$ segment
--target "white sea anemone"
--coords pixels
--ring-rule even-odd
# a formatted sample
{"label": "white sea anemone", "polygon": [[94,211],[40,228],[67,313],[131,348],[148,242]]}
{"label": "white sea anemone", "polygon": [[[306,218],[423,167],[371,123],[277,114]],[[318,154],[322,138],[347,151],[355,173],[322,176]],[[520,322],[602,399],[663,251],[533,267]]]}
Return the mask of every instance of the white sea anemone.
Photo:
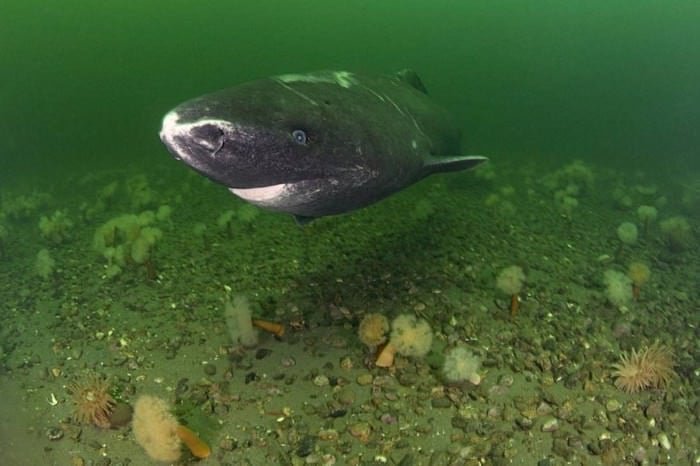
{"label": "white sea anemone", "polygon": [[423,319],[416,319],[415,315],[403,314],[395,318],[392,323],[392,330],[390,338],[390,344],[394,346],[399,354],[406,356],[419,357],[423,357],[429,352],[432,342],[432,331],[428,323]]}
{"label": "white sea anemone", "polygon": [[623,307],[632,300],[633,294],[632,279],[624,273],[615,270],[609,269],[604,272],[604,281],[606,285],[606,293],[607,297],[611,303],[618,307]]}
{"label": "white sea anemone", "polygon": [[481,384],[481,377],[478,372],[481,364],[480,358],[472,353],[469,349],[462,345],[450,349],[446,354],[443,369],[443,373],[447,381],[455,383],[467,381],[475,385]]}
{"label": "white sea anemone", "polygon": [[630,222],[624,222],[618,226],[617,231],[617,236],[621,242],[627,245],[635,244],[638,238],[638,230],[636,225]]}

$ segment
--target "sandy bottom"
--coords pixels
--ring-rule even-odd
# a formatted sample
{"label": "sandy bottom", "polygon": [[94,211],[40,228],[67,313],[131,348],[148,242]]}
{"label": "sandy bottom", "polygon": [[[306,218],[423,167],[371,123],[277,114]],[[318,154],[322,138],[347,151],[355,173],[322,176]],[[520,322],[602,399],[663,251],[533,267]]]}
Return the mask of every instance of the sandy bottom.
{"label": "sandy bottom", "polygon": [[[55,191],[24,217],[5,218],[10,234],[0,266],[0,372],[0,465],[137,465],[154,463],[135,441],[129,425],[107,430],[76,422],[69,384],[95,374],[107,380],[114,399],[131,405],[141,393],[163,397],[175,415],[211,445],[212,456],[199,462],[183,449],[181,464],[381,464],[420,465],[697,464],[700,453],[698,359],[700,253],[695,235],[686,250],[673,251],[655,223],[633,245],[621,248],[615,230],[622,220],[637,222],[635,208],[664,196],[672,200],[662,215],[684,214],[697,234],[697,218],[674,202],[677,186],[659,183],[654,195],[627,184],[633,205],[617,206],[611,195],[617,176],[598,176],[596,189],[580,195],[574,212],[562,213],[536,171],[521,168],[496,179],[519,180],[513,185],[462,175],[433,179],[353,215],[319,220],[301,228],[284,216],[249,211],[222,190],[179,172],[147,177],[156,200],[136,208],[124,174],[107,174]],[[163,203],[173,207],[172,217],[154,222],[163,233],[145,266],[130,263],[115,278],[105,278],[105,259],[93,250],[93,234],[100,225],[121,213],[155,209]],[[392,369],[373,368],[374,353],[357,339],[358,323],[367,312],[380,312],[390,319],[405,313],[426,319],[434,332],[432,351],[424,358],[398,357]],[[612,367],[624,352],[650,345],[657,341],[674,352],[675,374],[666,387],[628,394],[615,387]],[[261,333],[258,346],[244,350],[231,343],[223,312],[226,297],[240,292],[249,298],[254,315],[286,324],[282,339]],[[647,263],[652,273],[637,299],[616,307],[608,300],[602,275],[607,268],[625,272],[632,261]],[[446,383],[441,368],[445,350],[457,344],[465,345],[482,360],[480,386]],[[510,315],[510,297],[496,290],[496,275],[509,265],[521,265],[527,278],[516,317]],[[39,235],[37,218],[63,208],[74,221],[67,240],[54,244]],[[34,272],[35,255],[46,247],[56,262],[54,273],[44,280]],[[90,213],[79,205],[96,206],[101,188],[114,180],[121,186],[109,203]],[[228,208],[238,213],[230,225],[219,229],[217,219]],[[197,222],[207,227],[195,234]]]}

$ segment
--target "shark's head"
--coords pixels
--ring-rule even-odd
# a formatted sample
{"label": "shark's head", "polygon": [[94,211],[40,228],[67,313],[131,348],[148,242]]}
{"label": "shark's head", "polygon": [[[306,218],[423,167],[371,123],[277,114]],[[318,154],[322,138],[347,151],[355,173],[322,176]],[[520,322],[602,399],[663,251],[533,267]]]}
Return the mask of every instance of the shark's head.
{"label": "shark's head", "polygon": [[256,81],[196,98],[177,106],[164,117],[160,137],[173,156],[207,177],[236,191],[250,189],[276,189],[281,186],[314,180],[327,180],[358,168],[346,155],[356,150],[357,137],[347,133],[348,127],[337,118],[336,96],[339,86],[328,81],[327,86],[314,86],[314,95],[308,95],[298,88],[297,84],[311,84],[308,80],[296,82],[284,76]]}

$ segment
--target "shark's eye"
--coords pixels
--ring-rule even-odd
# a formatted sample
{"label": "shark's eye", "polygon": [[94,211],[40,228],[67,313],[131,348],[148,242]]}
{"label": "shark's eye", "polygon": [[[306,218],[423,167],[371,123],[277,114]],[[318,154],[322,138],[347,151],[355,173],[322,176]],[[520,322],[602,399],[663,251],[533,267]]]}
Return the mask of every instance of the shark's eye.
{"label": "shark's eye", "polygon": [[298,144],[305,145],[307,144],[307,136],[305,132],[302,130],[299,129],[292,131],[292,135],[294,139]]}

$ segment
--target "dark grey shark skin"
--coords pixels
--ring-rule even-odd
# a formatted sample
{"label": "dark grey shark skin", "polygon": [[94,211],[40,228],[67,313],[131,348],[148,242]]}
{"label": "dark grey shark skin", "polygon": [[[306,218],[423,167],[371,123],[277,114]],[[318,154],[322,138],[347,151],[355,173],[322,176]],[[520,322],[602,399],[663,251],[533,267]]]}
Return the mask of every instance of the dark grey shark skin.
{"label": "dark grey shark skin", "polygon": [[174,157],[211,179],[228,187],[235,195],[262,208],[289,213],[301,220],[348,212],[369,205],[433,173],[473,168],[487,159],[480,156],[460,156],[460,135],[447,112],[430,100],[418,76],[409,70],[393,76],[371,76],[339,71],[320,71],[306,74],[289,74],[253,81],[187,101],[176,107],[164,117],[160,138]]}

